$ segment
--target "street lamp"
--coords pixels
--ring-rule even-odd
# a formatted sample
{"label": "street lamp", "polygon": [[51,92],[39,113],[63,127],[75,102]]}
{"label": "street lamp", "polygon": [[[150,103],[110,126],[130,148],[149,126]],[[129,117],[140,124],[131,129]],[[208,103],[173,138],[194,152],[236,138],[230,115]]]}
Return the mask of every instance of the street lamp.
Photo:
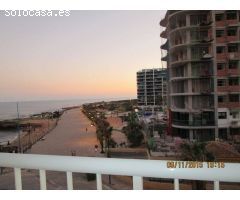
{"label": "street lamp", "polygon": [[18,138],[18,153],[21,153],[21,145],[20,132],[20,128],[19,124],[20,120],[19,113],[19,106],[17,101],[17,114],[18,120],[17,124]]}

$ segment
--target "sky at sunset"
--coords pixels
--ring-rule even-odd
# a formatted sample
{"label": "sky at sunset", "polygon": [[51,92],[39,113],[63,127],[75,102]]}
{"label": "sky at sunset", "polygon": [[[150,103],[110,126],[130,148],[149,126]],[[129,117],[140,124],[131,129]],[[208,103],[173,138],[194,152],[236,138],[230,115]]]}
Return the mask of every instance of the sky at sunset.
{"label": "sky at sunset", "polygon": [[37,100],[89,98],[108,97],[123,97],[136,98],[136,72],[141,69],[146,68],[161,67],[161,59],[160,45],[161,45],[159,21],[163,18],[165,11],[71,11],[71,15],[67,17],[12,17],[0,16],[0,25],[1,29],[0,42],[0,101]]}

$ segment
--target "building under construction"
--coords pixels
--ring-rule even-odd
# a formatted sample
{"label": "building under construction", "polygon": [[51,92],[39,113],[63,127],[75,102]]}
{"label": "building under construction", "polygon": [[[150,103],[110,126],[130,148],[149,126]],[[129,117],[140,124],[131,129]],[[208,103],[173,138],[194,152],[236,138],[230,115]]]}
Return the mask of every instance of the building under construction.
{"label": "building under construction", "polygon": [[164,43],[161,45],[161,49],[167,51],[166,55],[162,57],[162,61],[167,61],[168,77],[169,75],[168,85],[169,93],[168,97],[169,115],[169,130],[170,134],[193,140],[213,140],[217,138],[228,139],[232,139],[240,135],[240,11],[223,11],[210,11],[204,10],[202,11],[176,10],[174,11],[167,11],[165,17],[160,21],[160,25],[165,28],[160,35],[164,39]]}

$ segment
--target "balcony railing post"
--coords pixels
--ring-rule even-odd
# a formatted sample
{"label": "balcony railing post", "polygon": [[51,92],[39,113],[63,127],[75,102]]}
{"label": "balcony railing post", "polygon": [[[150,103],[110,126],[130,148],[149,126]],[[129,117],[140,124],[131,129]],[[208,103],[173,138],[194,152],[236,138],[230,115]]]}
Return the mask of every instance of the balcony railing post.
{"label": "balcony railing post", "polygon": [[21,169],[19,168],[14,168],[15,183],[15,189],[18,190],[22,190],[22,184],[21,173]]}
{"label": "balcony railing post", "polygon": [[66,172],[67,178],[67,189],[69,190],[73,190],[73,183],[72,172]]}
{"label": "balcony railing post", "polygon": [[47,189],[46,182],[46,171],[44,170],[39,170],[40,180],[40,189],[42,190],[46,190]]}
{"label": "balcony railing post", "polygon": [[179,179],[174,179],[174,190],[179,190]]}
{"label": "balcony railing post", "polygon": [[102,190],[102,178],[101,174],[96,174],[97,186],[97,190]]}
{"label": "balcony railing post", "polygon": [[133,189],[136,190],[143,190],[143,177],[137,176],[133,176]]}
{"label": "balcony railing post", "polygon": [[219,181],[214,181],[214,190],[219,190],[220,188]]}

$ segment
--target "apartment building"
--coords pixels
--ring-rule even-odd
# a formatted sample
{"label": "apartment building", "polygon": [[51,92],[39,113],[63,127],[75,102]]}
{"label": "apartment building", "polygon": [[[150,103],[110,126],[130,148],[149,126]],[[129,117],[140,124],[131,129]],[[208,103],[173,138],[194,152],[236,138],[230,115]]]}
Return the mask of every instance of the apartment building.
{"label": "apartment building", "polygon": [[155,68],[153,69],[144,69],[140,71],[137,72],[137,91],[138,105],[143,108],[156,108],[156,109],[164,105],[166,105],[166,76],[166,69]]}
{"label": "apartment building", "polygon": [[211,11],[204,10],[200,11],[180,10],[176,11],[167,11],[165,17],[160,21],[160,25],[166,28],[161,32],[160,36],[165,39],[165,43],[161,45],[162,50],[168,51],[166,55],[162,57],[162,61],[166,61],[169,75],[168,89],[169,89],[168,103],[169,109],[169,129],[171,134],[187,138],[201,140],[213,140],[217,138],[230,139],[240,134],[240,11],[231,10]]}

